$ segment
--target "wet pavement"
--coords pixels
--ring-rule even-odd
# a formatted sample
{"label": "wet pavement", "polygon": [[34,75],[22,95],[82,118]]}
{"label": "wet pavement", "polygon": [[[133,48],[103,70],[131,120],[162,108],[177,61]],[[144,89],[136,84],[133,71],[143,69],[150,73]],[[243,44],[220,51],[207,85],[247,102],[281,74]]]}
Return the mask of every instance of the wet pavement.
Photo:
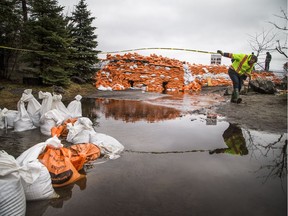
{"label": "wet pavement", "polygon": [[[31,216],[48,215],[138,215],[182,215],[240,215],[283,216],[287,214],[287,133],[270,133],[245,129],[225,121],[222,117],[209,116],[213,111],[213,105],[220,99],[213,95],[203,99],[198,95],[191,96],[187,95],[184,98],[180,96],[172,96],[145,101],[133,101],[102,98],[82,100],[83,116],[88,117],[92,120],[96,132],[104,133],[115,138],[124,145],[125,149],[120,158],[115,160],[99,159],[91,166],[85,168],[86,178],[80,180],[74,184],[55,190],[61,197],[55,200],[46,200],[27,203],[27,215]],[[45,141],[48,137],[40,133],[39,128],[34,130],[17,133],[10,130],[6,131],[0,131],[0,148],[16,157],[29,147],[40,142]]]}

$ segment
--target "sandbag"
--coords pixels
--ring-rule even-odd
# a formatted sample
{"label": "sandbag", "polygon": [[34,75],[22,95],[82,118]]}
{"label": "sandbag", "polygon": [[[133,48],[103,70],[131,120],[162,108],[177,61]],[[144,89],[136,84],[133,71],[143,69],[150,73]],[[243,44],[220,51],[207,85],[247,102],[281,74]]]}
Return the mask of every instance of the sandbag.
{"label": "sandbag", "polygon": [[25,196],[28,201],[49,199],[58,198],[59,196],[55,191],[52,185],[50,174],[48,170],[42,163],[37,160],[34,161],[27,164],[26,165],[28,168],[32,166],[37,166],[39,171],[40,171],[37,178],[35,180],[32,184],[29,184],[24,182],[23,185]]}
{"label": "sandbag", "polygon": [[62,136],[63,137],[67,137],[69,130],[68,132],[67,124],[71,123],[73,126],[74,124],[77,120],[77,118],[68,118],[70,119],[66,119],[61,125],[53,127],[52,129],[51,127],[51,135],[52,137],[56,135],[58,137]]}
{"label": "sandbag", "polygon": [[81,95],[77,95],[76,97],[75,95],[75,100],[70,102],[67,107],[67,108],[71,114],[72,118],[81,117],[82,117],[82,108],[81,101],[82,97]]}
{"label": "sandbag", "polygon": [[[44,152],[45,153],[40,154],[38,158],[40,162],[46,166],[50,174],[52,182],[53,187],[61,187],[72,183],[80,179],[82,177],[81,176],[76,169],[72,163],[70,159],[72,156],[72,154],[70,150],[66,148],[62,147],[58,149],[48,146],[47,146]],[[86,160],[83,157],[82,160]]]}
{"label": "sandbag", "polygon": [[92,134],[96,133],[93,127],[93,124],[89,118],[85,117],[80,117],[82,118],[78,118],[76,122],[73,124],[67,124],[68,133],[67,136],[66,140],[74,144],[87,143],[89,143],[90,138],[91,134]]}
{"label": "sandbag", "polygon": [[53,100],[52,95],[50,92],[45,92],[39,91],[38,96],[39,99],[43,99],[42,100],[40,111],[40,118],[41,118],[43,114],[44,114],[50,110],[52,109],[52,104]]}
{"label": "sandbag", "polygon": [[51,129],[56,126],[61,125],[64,120],[64,118],[62,114],[57,110],[55,109],[51,109],[53,110],[50,110],[43,115],[41,116],[40,121],[40,129],[41,133],[47,135],[47,136],[51,136]]}
{"label": "sandbag", "polygon": [[33,175],[33,181],[27,183],[23,182],[24,191],[27,200],[37,200],[50,199],[60,197],[54,190],[52,186],[51,178],[47,168],[40,162],[38,160],[38,156],[45,150],[47,145],[57,148],[63,147],[60,140],[56,136],[48,139],[44,142],[36,144],[22,153],[16,160],[22,167],[26,166],[28,170],[33,170],[30,175]]}
{"label": "sandbag", "polygon": [[5,124],[6,124],[8,129],[14,128],[14,121],[16,118],[18,114],[18,111],[16,110],[8,110],[5,114]]}
{"label": "sandbag", "polygon": [[17,108],[18,112],[16,117],[14,121],[14,131],[20,132],[23,131],[30,130],[36,128],[33,124],[33,122],[28,113],[25,107],[24,101],[20,100],[19,100],[17,104]]}
{"label": "sandbag", "polygon": [[40,111],[41,105],[35,98],[32,94],[32,89],[25,89],[20,100],[24,102],[25,104],[27,101],[27,111],[35,127],[39,127],[40,115]]}
{"label": "sandbag", "polygon": [[[85,162],[86,163],[95,160],[100,157],[100,148],[97,146],[93,144],[89,143],[84,143],[86,144],[78,144],[70,146],[69,149],[71,150],[72,154],[71,160],[74,166],[77,170],[81,170]],[[80,157],[85,159],[83,160],[79,160],[79,157],[77,156],[82,156]]]}
{"label": "sandbag", "polygon": [[17,162],[14,157],[8,154],[4,151],[0,151],[0,208],[0,215],[24,216],[26,212],[26,200],[23,187],[21,183],[21,176],[19,172],[18,173],[19,166]]}
{"label": "sandbag", "polygon": [[61,94],[57,94],[53,93],[52,99],[53,99],[52,105],[52,109],[57,109],[62,115],[64,119],[71,118],[72,116],[68,109],[65,106],[61,100],[62,100],[62,96]]}
{"label": "sandbag", "polygon": [[112,137],[108,135],[100,133],[93,133],[95,134],[90,134],[90,143],[92,143],[96,145],[101,148],[101,153],[111,159],[116,159],[120,157],[120,153],[124,150],[124,147],[119,141]]}
{"label": "sandbag", "polygon": [[5,109],[0,109],[0,129],[8,128],[7,127],[5,117],[6,112],[7,114],[8,109],[4,108]]}

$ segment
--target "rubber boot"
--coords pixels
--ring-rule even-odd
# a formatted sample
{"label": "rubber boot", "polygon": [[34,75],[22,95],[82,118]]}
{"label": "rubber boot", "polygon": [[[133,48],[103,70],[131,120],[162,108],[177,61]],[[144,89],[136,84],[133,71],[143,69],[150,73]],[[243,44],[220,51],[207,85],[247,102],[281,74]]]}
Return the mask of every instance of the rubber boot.
{"label": "rubber boot", "polygon": [[234,89],[232,93],[230,102],[233,103],[237,103],[237,101],[236,90]]}
{"label": "rubber boot", "polygon": [[242,101],[242,100],[239,96],[239,89],[235,89],[235,99],[237,104],[241,103]]}

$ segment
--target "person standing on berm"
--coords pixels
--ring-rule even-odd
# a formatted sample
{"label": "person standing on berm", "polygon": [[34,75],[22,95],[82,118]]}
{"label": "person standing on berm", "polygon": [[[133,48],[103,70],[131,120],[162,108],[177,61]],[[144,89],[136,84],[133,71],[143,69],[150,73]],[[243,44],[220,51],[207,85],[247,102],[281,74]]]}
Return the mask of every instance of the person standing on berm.
{"label": "person standing on berm", "polygon": [[268,72],[270,68],[270,63],[272,59],[272,57],[270,53],[268,52],[266,52],[265,65],[265,71],[267,71]]}

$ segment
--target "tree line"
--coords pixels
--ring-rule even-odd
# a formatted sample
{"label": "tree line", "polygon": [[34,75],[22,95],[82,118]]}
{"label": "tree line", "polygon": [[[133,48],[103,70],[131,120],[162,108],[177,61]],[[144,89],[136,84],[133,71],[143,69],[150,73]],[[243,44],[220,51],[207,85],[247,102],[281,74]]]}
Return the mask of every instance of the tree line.
{"label": "tree line", "polygon": [[94,65],[99,61],[97,55],[100,51],[96,49],[98,44],[95,32],[96,27],[92,27],[92,23],[95,18],[91,14],[87,7],[85,0],[79,0],[79,2],[70,16],[64,16],[63,11],[65,7],[58,5],[58,0],[1,0],[0,7],[0,79],[12,79],[11,75],[21,65],[20,69],[22,74],[34,77],[40,77],[43,83],[49,85],[60,85],[64,86],[69,85],[71,77],[76,76],[88,81],[95,73]]}

